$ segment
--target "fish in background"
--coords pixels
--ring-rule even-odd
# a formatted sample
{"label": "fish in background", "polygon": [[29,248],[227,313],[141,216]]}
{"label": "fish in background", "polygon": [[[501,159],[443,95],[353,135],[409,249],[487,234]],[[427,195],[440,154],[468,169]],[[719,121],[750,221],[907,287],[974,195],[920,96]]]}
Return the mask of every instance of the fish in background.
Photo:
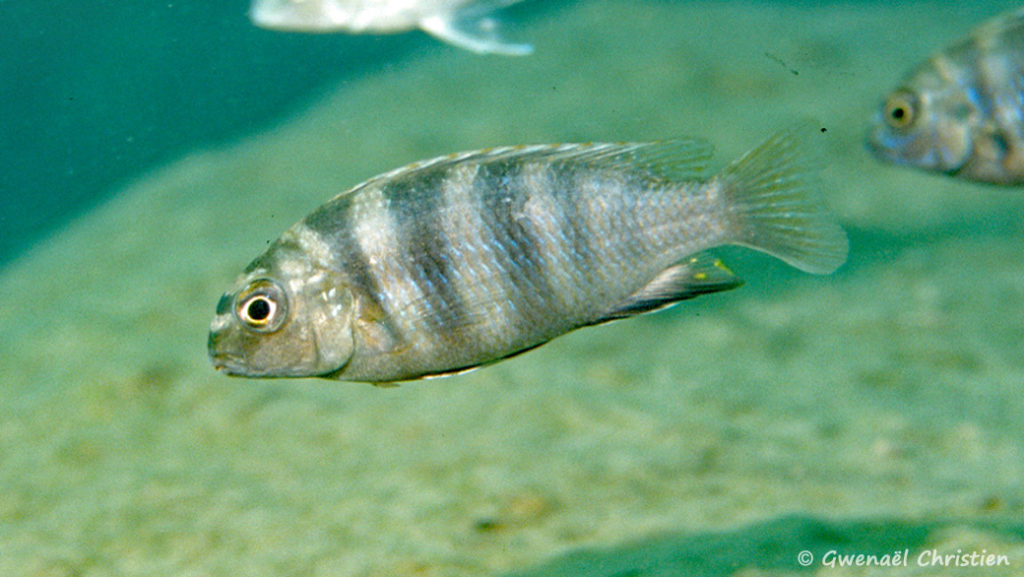
{"label": "fish in background", "polygon": [[459,153],[420,162],[377,176],[330,200],[287,231],[251,263],[219,301],[207,344],[214,367],[228,374],[252,377],[312,377],[381,383],[452,374],[521,353],[575,329],[657,310],[696,296],[735,288],[742,282],[705,250],[722,245],[741,245],[771,254],[810,273],[829,273],[845,262],[847,237],[816,197],[814,169],[798,151],[794,132],[775,135],[713,176],[702,176],[712,148],[700,140],[514,146]]}
{"label": "fish in background", "polygon": [[1006,185],[1024,184],[1024,8],[1001,15],[981,25],[966,38],[930,58],[911,72],[897,89],[890,94],[874,117],[868,143],[878,157],[894,163],[947,174],[969,180]]}
{"label": "fish in background", "polygon": [[528,55],[533,50],[531,45],[508,43],[497,35],[497,22],[489,15],[493,10],[517,3],[522,0],[252,0],[250,18],[257,26],[277,30],[304,32],[389,33],[404,32],[418,28],[445,42],[478,53],[492,53],[506,55]]}

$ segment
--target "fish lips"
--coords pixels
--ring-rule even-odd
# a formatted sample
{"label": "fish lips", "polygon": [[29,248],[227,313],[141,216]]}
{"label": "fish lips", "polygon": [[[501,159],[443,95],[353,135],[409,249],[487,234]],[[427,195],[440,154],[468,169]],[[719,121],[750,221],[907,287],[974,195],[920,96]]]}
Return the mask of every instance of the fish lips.
{"label": "fish lips", "polygon": [[208,353],[215,370],[224,374],[231,375],[244,375],[248,372],[245,367],[243,360],[239,357],[226,352],[220,349],[221,339],[221,332],[213,328],[210,332],[208,338]]}

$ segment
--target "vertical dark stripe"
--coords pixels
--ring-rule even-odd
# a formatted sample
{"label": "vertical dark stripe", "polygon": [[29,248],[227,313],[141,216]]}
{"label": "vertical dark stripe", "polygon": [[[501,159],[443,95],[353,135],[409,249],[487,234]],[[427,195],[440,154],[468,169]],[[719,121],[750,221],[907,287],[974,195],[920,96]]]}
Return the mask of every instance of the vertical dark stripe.
{"label": "vertical dark stripe", "polygon": [[[1021,128],[1019,120],[1021,104],[1021,88],[1020,67],[1016,65],[1016,57],[1009,56],[1006,51],[1007,47],[1001,39],[978,46],[981,61],[972,62],[968,69],[971,76],[970,84],[964,87],[969,99],[973,97],[982,101],[983,116],[990,120],[984,127],[975,129],[987,134],[988,142],[997,153],[995,160],[997,170],[1005,176],[1008,167],[1004,166],[1008,155],[1019,150]],[[997,130],[988,132],[993,124]],[[975,134],[975,138],[981,139],[982,134]]]}
{"label": "vertical dark stripe", "polygon": [[559,236],[565,239],[566,250],[570,251],[572,270],[566,272],[572,274],[578,285],[575,290],[587,291],[594,281],[591,271],[596,264],[592,248],[588,239],[590,228],[589,216],[580,210],[581,204],[587,200],[581,197],[586,193],[583,186],[592,178],[588,173],[565,166],[558,166],[551,169],[555,171],[553,193],[554,200],[562,215],[557,220]]}
{"label": "vertical dark stripe", "polygon": [[383,192],[386,199],[400,239],[398,244],[408,261],[406,268],[424,296],[429,309],[424,320],[440,334],[467,322],[467,311],[456,285],[459,263],[453,261],[452,248],[446,237],[442,220],[442,211],[445,210],[443,189],[448,169],[440,167],[416,173],[411,177],[399,178],[385,185]]}
{"label": "vertical dark stripe", "polygon": [[400,342],[404,342],[404,336],[392,320],[391,312],[384,301],[383,287],[378,276],[369,263],[355,232],[353,211],[356,205],[350,196],[343,196],[327,204],[310,214],[302,223],[329,245],[343,268],[342,273],[351,283],[359,298],[369,299],[369,305],[383,313],[383,318],[375,320],[385,325],[393,338]]}
{"label": "vertical dark stripe", "polygon": [[1006,167],[1007,156],[1017,151],[1021,142],[1021,127],[1013,122],[1006,124],[1003,112],[1008,108],[1019,108],[1021,104],[1019,84],[1019,68],[1014,57],[1009,56],[1010,51],[1019,47],[1005,42],[1014,37],[1006,35],[1020,30],[1003,28],[997,36],[984,35],[971,37],[969,41],[937,57],[934,66],[938,68],[940,78],[961,88],[969,102],[977,108],[977,113],[986,120],[981,128],[974,128],[971,156],[949,173],[958,174],[962,169],[967,171],[967,178],[997,181],[1014,178],[1008,171],[1019,171],[1020,168]]}
{"label": "vertical dark stripe", "polygon": [[[541,251],[546,245],[538,236],[538,232],[525,210],[525,205],[531,194],[545,194],[549,190],[529,190],[538,183],[524,175],[524,165],[520,162],[499,161],[482,168],[475,182],[476,194],[481,201],[481,209],[497,249],[501,251],[506,261],[502,266],[508,277],[504,282],[515,287],[518,294],[507,296],[518,299],[516,309],[523,319],[539,321],[545,320],[551,301],[548,297],[555,290],[550,281],[545,263],[545,256]],[[534,169],[526,166],[526,172]]]}

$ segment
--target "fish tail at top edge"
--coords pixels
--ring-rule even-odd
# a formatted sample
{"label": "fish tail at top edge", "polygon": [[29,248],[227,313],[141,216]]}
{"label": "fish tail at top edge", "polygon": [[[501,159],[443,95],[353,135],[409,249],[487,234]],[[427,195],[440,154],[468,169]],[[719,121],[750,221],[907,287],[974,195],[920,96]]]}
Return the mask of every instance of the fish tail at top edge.
{"label": "fish tail at top edge", "polygon": [[533,53],[533,45],[506,41],[499,35],[496,21],[490,12],[519,2],[521,0],[490,0],[478,2],[461,7],[454,12],[427,17],[420,21],[419,25],[422,30],[447,43],[480,54],[494,54],[508,56],[524,56]]}
{"label": "fish tail at top edge", "polygon": [[845,262],[848,250],[848,240],[845,233],[818,197],[816,167],[800,149],[795,129],[776,134],[732,163],[712,179],[720,186],[733,228],[733,242],[770,254],[805,272],[823,274],[833,272]]}

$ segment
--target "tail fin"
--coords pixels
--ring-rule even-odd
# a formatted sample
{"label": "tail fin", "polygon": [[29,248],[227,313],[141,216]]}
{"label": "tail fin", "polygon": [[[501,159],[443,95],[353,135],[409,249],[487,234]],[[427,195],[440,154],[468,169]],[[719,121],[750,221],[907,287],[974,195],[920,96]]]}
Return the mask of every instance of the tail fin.
{"label": "tail fin", "polygon": [[805,272],[824,274],[832,272],[844,263],[848,250],[848,241],[845,233],[817,197],[816,172],[805,156],[799,153],[795,131],[786,131],[775,135],[725,168],[713,180],[720,185],[733,229],[733,242],[770,254]]}

